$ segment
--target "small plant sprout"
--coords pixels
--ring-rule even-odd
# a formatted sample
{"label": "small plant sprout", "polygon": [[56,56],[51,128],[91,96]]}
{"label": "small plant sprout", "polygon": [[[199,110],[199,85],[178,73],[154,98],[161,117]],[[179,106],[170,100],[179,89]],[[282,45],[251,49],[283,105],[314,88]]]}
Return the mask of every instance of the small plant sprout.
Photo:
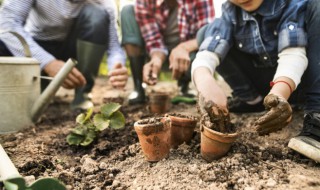
{"label": "small plant sprout", "polygon": [[71,130],[71,132],[66,139],[69,145],[76,145],[87,146],[93,142],[99,133],[108,128],[119,129],[124,127],[125,123],[125,118],[123,114],[119,110],[121,105],[117,103],[109,103],[101,106],[100,113],[98,113],[93,116],[93,108],[88,109],[86,113],[82,113],[77,116],[76,119],[77,126]]}

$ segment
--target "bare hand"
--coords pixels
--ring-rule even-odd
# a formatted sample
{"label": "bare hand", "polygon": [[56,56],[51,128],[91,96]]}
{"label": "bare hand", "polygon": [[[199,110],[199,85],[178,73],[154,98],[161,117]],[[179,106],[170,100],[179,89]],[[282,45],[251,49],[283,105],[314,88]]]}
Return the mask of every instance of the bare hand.
{"label": "bare hand", "polygon": [[157,84],[158,80],[158,75],[161,69],[161,64],[162,66],[161,60],[155,59],[151,59],[151,61],[145,64],[143,68],[143,81],[149,85],[153,85]]}
{"label": "bare hand", "polygon": [[[63,82],[62,86],[67,89],[71,89],[84,86],[86,84],[86,80],[85,78],[79,70],[75,68],[73,68],[67,76],[65,80]],[[44,69],[44,71],[48,76],[53,77],[58,73],[65,63],[63,61],[59,60],[54,60],[46,65]]]}
{"label": "bare hand", "polygon": [[109,81],[111,85],[115,88],[119,89],[123,89],[125,86],[127,82],[128,78],[128,73],[127,68],[120,63],[117,63],[114,67],[109,73]]}
{"label": "bare hand", "polygon": [[172,76],[174,79],[178,79],[187,71],[190,66],[190,61],[189,52],[182,46],[179,45],[172,50],[169,58],[170,64],[169,68],[172,69]]}
{"label": "bare hand", "polygon": [[279,130],[288,125],[292,118],[292,110],[290,105],[284,98],[277,96],[273,94],[270,94],[266,96],[264,100],[264,104],[267,110],[269,110],[266,114],[259,118],[256,122],[256,129],[259,134],[260,135],[264,135]]}

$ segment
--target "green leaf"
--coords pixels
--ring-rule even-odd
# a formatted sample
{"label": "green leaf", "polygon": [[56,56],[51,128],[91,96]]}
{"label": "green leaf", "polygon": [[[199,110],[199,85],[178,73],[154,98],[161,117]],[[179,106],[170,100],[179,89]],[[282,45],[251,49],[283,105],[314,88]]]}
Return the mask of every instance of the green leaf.
{"label": "green leaf", "polygon": [[6,189],[9,190],[14,190],[27,189],[26,184],[26,183],[23,177],[15,177],[13,178],[7,179],[3,181],[3,183]]}
{"label": "green leaf", "polygon": [[86,114],[85,121],[89,120],[91,117],[93,113],[93,107],[92,107],[88,109]]}
{"label": "green leaf", "polygon": [[114,129],[119,129],[124,127],[125,123],[125,118],[123,114],[119,111],[118,111],[114,113],[113,113],[110,118],[110,127]]}
{"label": "green leaf", "polygon": [[86,118],[85,114],[82,113],[80,114],[76,117],[76,122],[80,124],[84,124],[85,120],[85,116]]}
{"label": "green leaf", "polygon": [[109,118],[112,114],[120,109],[121,105],[118,103],[108,103],[101,107],[101,112],[105,118],[106,117]]}
{"label": "green leaf", "polygon": [[96,114],[93,119],[93,122],[96,127],[96,130],[101,131],[102,131],[109,127],[110,120],[105,117],[101,114]]}
{"label": "green leaf", "polygon": [[85,138],[85,136],[78,135],[73,133],[72,133],[68,135],[66,139],[69,145],[79,145]]}
{"label": "green leaf", "polygon": [[82,146],[87,146],[93,142],[96,136],[96,132],[94,131],[90,131],[92,130],[88,131],[88,133],[85,138],[83,142],[79,144]]}
{"label": "green leaf", "polygon": [[84,124],[88,121],[89,121],[93,113],[93,108],[90,108],[88,109],[86,114],[82,113],[77,116],[76,121],[76,122],[80,124]]}
{"label": "green leaf", "polygon": [[34,182],[30,187],[33,190],[66,190],[66,188],[63,183],[58,180],[54,178],[43,178]]}
{"label": "green leaf", "polygon": [[72,133],[83,136],[85,135],[87,130],[86,127],[82,126],[78,126],[71,130]]}

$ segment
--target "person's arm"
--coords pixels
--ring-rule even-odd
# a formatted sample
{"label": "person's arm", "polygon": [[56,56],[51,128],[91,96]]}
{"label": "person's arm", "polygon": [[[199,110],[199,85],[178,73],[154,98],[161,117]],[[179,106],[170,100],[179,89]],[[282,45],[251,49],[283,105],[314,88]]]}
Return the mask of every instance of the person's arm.
{"label": "person's arm", "polygon": [[270,93],[280,96],[286,99],[287,100],[290,96],[292,92],[296,89],[300,82],[303,74],[306,69],[308,64],[308,60],[306,56],[306,51],[304,47],[294,47],[292,48],[287,48],[283,50],[279,53],[278,66],[273,81],[273,85],[271,90]]}
{"label": "person's arm", "polygon": [[[32,55],[31,56],[39,61],[41,69],[51,77],[54,77],[62,67],[64,65],[64,61],[58,60],[52,55],[46,51],[33,40],[29,33],[25,31],[23,27],[27,17],[32,8],[33,1],[8,0],[4,1],[0,11],[0,28],[5,31],[13,31],[21,35],[26,41],[30,49]],[[21,43],[16,37],[9,33],[2,33],[0,36],[1,39],[5,44],[13,55],[19,57],[25,57],[24,52]],[[84,76],[75,68],[73,68],[64,81],[62,86],[68,89],[83,86],[86,82]]]}
{"label": "person's arm", "polygon": [[216,53],[208,51],[202,51],[197,53],[196,57],[192,64],[191,75],[192,73],[192,79],[196,88],[199,93],[204,99],[206,102],[211,101],[215,103],[218,107],[226,112],[228,112],[227,107],[227,100],[226,95],[225,93],[217,83],[214,77],[215,68],[220,64],[220,61],[218,56]]}
{"label": "person's arm", "polygon": [[[8,0],[3,2],[0,12],[0,26],[1,30],[8,31],[12,31],[16,32],[22,36],[26,40],[31,52],[32,56],[39,61],[42,69],[49,63],[55,60],[54,56],[47,52],[35,42],[31,36],[25,31],[23,27],[27,17],[32,8],[34,1],[30,0],[31,1],[12,0]],[[1,39],[5,44],[13,55],[19,57],[25,57],[24,53],[23,48],[20,41],[16,37],[9,33],[4,33],[0,35]]]}
{"label": "person's arm", "polygon": [[154,0],[137,0],[134,7],[135,9],[135,16],[138,24],[140,28],[141,34],[145,42],[146,47],[147,51],[150,55],[155,51],[160,51],[166,55],[168,55],[168,51],[164,44],[160,30],[155,18],[156,5]]}
{"label": "person's arm", "polygon": [[172,69],[172,77],[175,79],[179,79],[183,73],[185,73],[188,69],[190,65],[190,58],[189,54],[193,51],[197,50],[198,48],[197,40],[196,39],[192,39],[184,42],[182,42],[178,45],[172,50],[170,55],[169,60],[170,63],[169,68]]}
{"label": "person's arm", "polygon": [[119,37],[117,31],[118,26],[117,25],[116,6],[113,0],[107,2],[109,3],[105,5],[109,15],[109,19],[110,21],[107,33],[109,38],[108,40],[108,44],[107,55],[108,53],[107,62],[108,68],[110,71],[117,67],[116,65],[120,63],[123,66],[125,66],[126,57],[125,53],[121,47],[119,40]]}
{"label": "person's arm", "polygon": [[272,87],[268,95],[264,99],[264,104],[268,112],[257,120],[256,125],[257,132],[261,135],[267,134],[273,131],[279,130],[285,126],[291,121],[292,115],[292,110],[290,105],[287,101],[292,93],[296,88],[300,82],[302,76],[308,65],[308,61],[306,56],[306,52],[304,47],[296,47],[292,48],[287,48],[281,51],[279,55],[278,66],[274,78],[272,82]]}

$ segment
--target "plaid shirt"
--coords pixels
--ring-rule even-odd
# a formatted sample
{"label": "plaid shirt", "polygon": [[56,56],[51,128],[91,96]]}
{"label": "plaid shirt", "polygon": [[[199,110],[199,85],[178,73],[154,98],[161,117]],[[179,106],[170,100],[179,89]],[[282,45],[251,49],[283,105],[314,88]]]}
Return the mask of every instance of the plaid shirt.
{"label": "plaid shirt", "polygon": [[[164,44],[162,35],[166,27],[167,22],[169,14],[169,9],[164,0],[136,0],[135,9],[135,13],[136,19],[140,27],[141,32],[143,37],[146,44],[147,51],[151,52],[155,49],[162,50],[166,52],[168,51]],[[177,0],[178,4],[178,22],[180,37],[181,42],[189,40],[195,38],[197,31],[204,25],[212,21],[214,17],[214,8],[212,0]]]}

